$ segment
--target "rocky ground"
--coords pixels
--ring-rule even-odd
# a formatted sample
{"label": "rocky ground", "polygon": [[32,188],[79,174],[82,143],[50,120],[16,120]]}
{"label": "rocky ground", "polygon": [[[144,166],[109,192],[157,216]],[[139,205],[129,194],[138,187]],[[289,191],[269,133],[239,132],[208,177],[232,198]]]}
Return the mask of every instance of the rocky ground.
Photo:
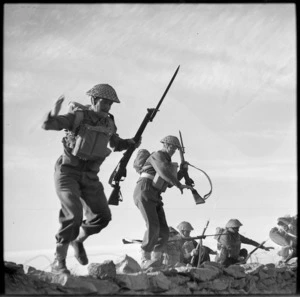
{"label": "rocky ground", "polygon": [[297,261],[287,264],[276,265],[271,263],[266,265],[255,263],[240,265],[233,265],[225,268],[214,262],[204,262],[200,268],[195,268],[182,266],[162,269],[152,268],[146,271],[142,271],[138,263],[132,258],[126,255],[115,262],[109,260],[102,263],[92,263],[88,265],[88,275],[84,276],[68,275],[55,275],[49,272],[41,271],[29,266],[4,261],[5,281],[5,295],[43,295],[48,294],[63,295],[67,294],[76,295],[170,295],[203,295],[234,294],[238,295],[257,294],[277,294],[284,295],[297,293],[296,281],[297,273]]}

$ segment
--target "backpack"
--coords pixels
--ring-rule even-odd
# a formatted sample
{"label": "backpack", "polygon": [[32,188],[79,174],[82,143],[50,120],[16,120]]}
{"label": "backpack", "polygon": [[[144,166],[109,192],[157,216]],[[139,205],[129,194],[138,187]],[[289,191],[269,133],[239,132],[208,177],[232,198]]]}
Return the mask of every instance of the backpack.
{"label": "backpack", "polygon": [[150,155],[150,152],[148,150],[144,149],[140,149],[137,153],[137,154],[134,160],[133,165],[134,169],[140,174],[143,168],[146,161]]}

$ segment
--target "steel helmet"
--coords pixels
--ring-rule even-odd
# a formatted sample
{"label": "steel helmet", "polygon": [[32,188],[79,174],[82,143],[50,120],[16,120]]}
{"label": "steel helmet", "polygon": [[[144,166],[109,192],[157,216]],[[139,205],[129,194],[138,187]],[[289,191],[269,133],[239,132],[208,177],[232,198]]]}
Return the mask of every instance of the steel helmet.
{"label": "steel helmet", "polygon": [[91,89],[86,94],[92,97],[100,98],[110,100],[117,103],[120,103],[120,100],[119,100],[115,90],[110,85],[106,84],[97,84]]}
{"label": "steel helmet", "polygon": [[177,229],[181,231],[186,231],[184,230],[189,231],[195,230],[194,229],[190,223],[185,221],[181,222],[177,227]]}
{"label": "steel helmet", "polygon": [[174,228],[170,226],[169,229],[169,233],[173,233],[178,234],[178,231],[174,229]]}
{"label": "steel helmet", "polygon": [[230,219],[227,223],[225,227],[228,228],[233,228],[242,226],[242,224],[239,220],[235,219]]}
{"label": "steel helmet", "polygon": [[284,216],[286,217],[282,217],[278,218],[278,224],[282,223],[284,225],[289,225],[291,223],[292,219],[290,216]]}
{"label": "steel helmet", "polygon": [[159,142],[164,143],[171,144],[177,147],[177,148],[181,148],[181,146],[179,140],[176,136],[172,136],[170,135],[165,137]]}

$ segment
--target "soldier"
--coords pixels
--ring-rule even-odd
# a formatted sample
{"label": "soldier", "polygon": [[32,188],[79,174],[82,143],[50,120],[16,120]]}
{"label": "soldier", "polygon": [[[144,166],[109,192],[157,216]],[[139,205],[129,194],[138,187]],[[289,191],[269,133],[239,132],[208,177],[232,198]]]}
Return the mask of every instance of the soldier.
{"label": "soldier", "polygon": [[[241,249],[241,244],[247,244],[252,245],[258,247],[260,244],[257,242],[245,237],[239,233],[239,229],[242,224],[239,220],[235,219],[230,219],[227,223],[224,230],[222,235],[219,236],[218,241],[218,249],[220,250],[219,254],[216,258],[215,261],[225,266],[226,267],[233,264],[237,263],[243,260],[247,257],[248,253],[247,249]],[[268,247],[260,246],[260,248],[268,251],[272,248]]]}
{"label": "soldier", "polygon": [[[74,103],[71,107],[75,105],[82,107],[72,108],[66,115],[58,115],[65,97],[62,95],[56,102],[52,110],[46,116],[42,126],[43,129],[59,131],[65,129],[66,135],[62,140],[64,149],[63,153],[58,159],[55,165],[55,186],[61,205],[59,216],[60,227],[56,235],[56,244],[55,259],[52,265],[52,272],[57,274],[62,273],[70,274],[66,266],[67,252],[70,244],[74,249],[75,256],[81,265],[88,265],[88,260],[83,243],[89,236],[98,233],[107,226],[111,218],[111,212],[109,208],[102,184],[97,176],[100,166],[111,151],[107,146],[109,144],[114,151],[121,151],[126,149],[131,145],[139,146],[140,142],[136,144],[132,139],[123,139],[118,136],[113,116],[109,113],[112,103],[121,103],[114,89],[109,84],[98,84],[86,93],[91,97],[91,106],[85,106]],[[83,220],[83,209],[85,213],[85,220]]]}
{"label": "soldier", "polygon": [[277,254],[282,257],[282,261],[287,262],[291,259],[297,256],[297,215],[293,217],[287,216],[278,218],[277,223],[278,227],[271,228],[269,235],[272,241],[281,246],[282,246],[281,250]]}
{"label": "soldier", "polygon": [[173,136],[167,136],[162,139],[163,147],[162,149],[151,154],[147,159],[142,169],[134,191],[134,201],[137,207],[140,211],[146,223],[146,230],[141,247],[141,264],[142,268],[146,269],[151,266],[161,265],[162,261],[162,253],[168,240],[169,234],[169,230],[165,215],[161,194],[166,191],[167,187],[175,186],[183,193],[184,188],[192,189],[192,187],[181,184],[179,180],[183,175],[179,170],[177,174],[177,168],[176,164],[171,162],[171,158],[180,146],[180,143],[177,137]]}
{"label": "soldier", "polygon": [[[197,241],[193,239],[194,240],[186,241],[182,241],[180,262],[187,264],[191,264],[191,261],[192,257],[196,257],[195,262],[196,263],[200,265],[201,264],[206,261],[210,261],[210,254],[215,255],[218,253],[206,246],[202,245],[201,250],[200,257],[200,262],[198,261],[199,259],[199,251],[197,248]],[[189,238],[190,236],[191,231],[195,229],[192,226],[189,222],[183,221],[177,227],[180,233],[180,237],[183,238]],[[199,265],[195,265],[193,266],[197,266]]]}
{"label": "soldier", "polygon": [[163,264],[169,266],[174,266],[180,262],[181,247],[180,240],[179,232],[172,227],[170,225],[169,230],[169,239],[166,245],[165,250],[163,255],[164,257]]}

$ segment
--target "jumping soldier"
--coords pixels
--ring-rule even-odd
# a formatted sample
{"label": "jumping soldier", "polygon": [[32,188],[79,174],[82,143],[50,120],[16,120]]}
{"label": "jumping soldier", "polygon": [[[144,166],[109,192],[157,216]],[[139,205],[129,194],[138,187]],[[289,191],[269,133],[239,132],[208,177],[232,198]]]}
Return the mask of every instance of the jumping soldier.
{"label": "jumping soldier", "polygon": [[239,220],[235,219],[230,219],[227,223],[223,232],[218,238],[218,245],[219,253],[216,257],[215,261],[225,266],[226,267],[233,264],[237,263],[243,260],[247,257],[248,253],[247,249],[241,249],[241,244],[247,244],[255,246],[268,251],[271,249],[269,247],[265,247],[257,242],[248,238],[244,237],[243,235],[239,234],[239,229],[242,224]]}
{"label": "jumping soldier", "polygon": [[178,174],[176,163],[171,163],[171,158],[180,146],[180,143],[177,137],[173,136],[166,136],[161,141],[164,147],[160,150],[152,153],[147,159],[142,169],[133,194],[135,204],[140,211],[145,221],[147,230],[146,230],[141,247],[141,264],[142,268],[146,269],[151,266],[160,266],[162,262],[162,254],[169,237],[169,228],[166,219],[161,195],[169,187],[176,186],[183,194],[183,188],[192,189],[192,187],[181,184],[179,180],[183,177],[182,172],[178,171]]}
{"label": "jumping soldier", "polygon": [[[191,262],[192,257],[196,257],[195,261],[194,262],[198,264],[199,253],[199,250],[195,247],[197,247],[197,241],[193,239],[194,240],[186,241],[182,241],[180,261],[185,264],[190,264]],[[180,237],[183,238],[187,238],[191,237],[190,234],[192,230],[195,230],[189,222],[183,221],[177,227],[180,233]],[[199,264],[201,264],[206,261],[210,261],[210,254],[215,255],[218,253],[214,251],[208,247],[203,245],[201,248],[200,258],[200,262]]]}
{"label": "jumping soldier", "polygon": [[[61,205],[59,216],[60,227],[56,235],[56,244],[55,259],[52,265],[52,273],[70,273],[66,266],[67,252],[70,244],[74,249],[75,256],[81,265],[88,265],[88,260],[83,243],[89,236],[98,233],[107,226],[111,218],[111,212],[108,205],[103,186],[97,175],[101,164],[112,151],[107,147],[108,143],[114,151],[122,151],[132,145],[139,146],[140,142],[136,143],[131,139],[123,139],[118,136],[113,116],[109,113],[112,103],[121,103],[114,89],[109,84],[98,84],[86,93],[91,97],[91,105],[85,106],[73,102],[67,115],[58,115],[65,97],[61,96],[57,101],[52,109],[46,116],[42,126],[43,129],[60,131],[65,128],[66,134],[62,140],[64,149],[63,153],[58,159],[55,165],[55,186]],[[83,220],[83,209],[85,213],[85,220]]]}

